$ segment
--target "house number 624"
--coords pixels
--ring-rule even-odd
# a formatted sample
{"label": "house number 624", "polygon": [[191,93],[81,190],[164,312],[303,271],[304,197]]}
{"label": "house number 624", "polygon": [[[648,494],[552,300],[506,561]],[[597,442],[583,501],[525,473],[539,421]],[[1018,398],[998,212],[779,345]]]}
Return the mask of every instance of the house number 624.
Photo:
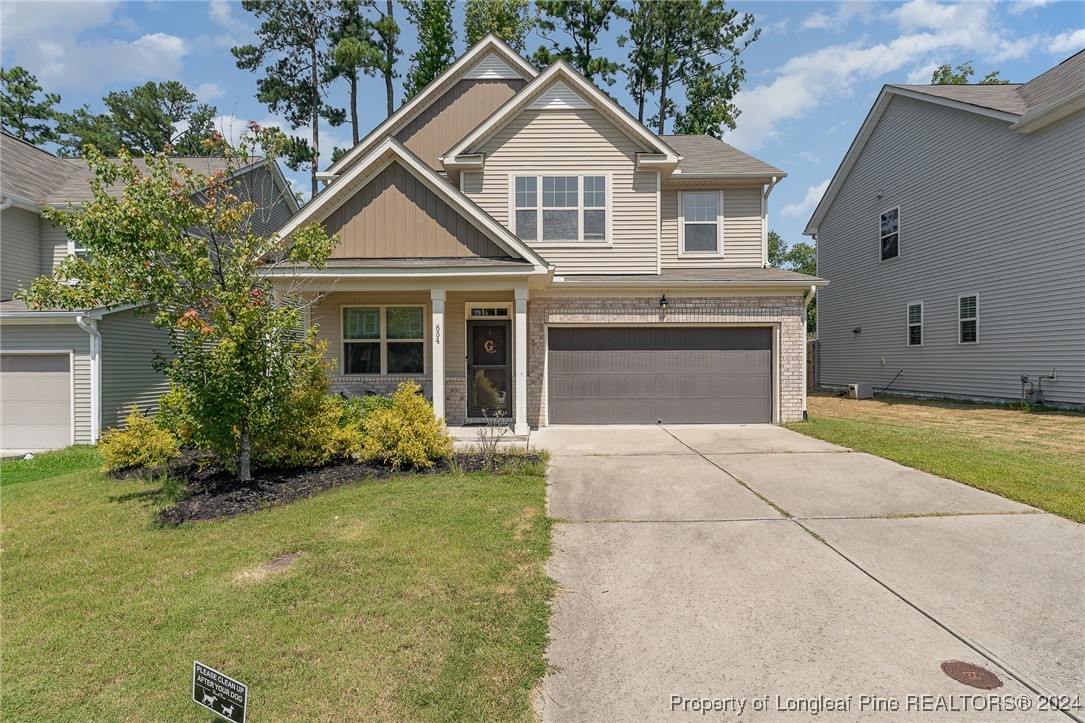
{"label": "house number 624", "polygon": [[439,344],[441,341],[441,328],[440,324],[435,326],[435,343]]}

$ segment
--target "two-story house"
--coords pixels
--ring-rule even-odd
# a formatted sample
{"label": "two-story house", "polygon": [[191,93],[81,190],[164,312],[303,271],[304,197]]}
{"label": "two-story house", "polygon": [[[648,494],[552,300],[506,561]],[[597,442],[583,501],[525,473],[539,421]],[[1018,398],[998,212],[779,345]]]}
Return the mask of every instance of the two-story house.
{"label": "two-story house", "polygon": [[327,342],[336,391],[386,393],[406,379],[421,382],[439,415],[455,426],[496,416],[508,418],[517,433],[552,424],[784,422],[802,418],[805,400],[805,292],[825,281],[767,266],[768,194],[785,173],[708,136],[656,136],[563,61],[540,72],[492,35],[477,44],[325,172],[326,187],[281,230],[283,234],[317,221],[341,238],[327,268],[279,267],[283,286],[303,284],[310,299],[306,318]]}
{"label": "two-story house", "polygon": [[1023,375],[1029,378],[1025,390],[1042,387],[1047,403],[1085,406],[1085,97],[1085,54],[1084,50],[1027,83],[1007,85],[888,85],[882,90],[804,231],[817,237],[818,273],[833,280],[817,301],[821,385],[868,383],[900,392],[994,400],[1020,400]]}
{"label": "two-story house", "polygon": [[[65,257],[83,252],[41,213],[45,205],[65,206],[91,200],[90,171],[83,159],[61,158],[4,133],[0,135],[0,451],[38,450],[96,441],[101,429],[121,425],[133,403],[145,411],[154,409],[169,383],[151,367],[156,354],[169,352],[167,336],[131,307],[69,311],[29,309],[12,295],[30,285],[37,276],[48,275]],[[257,231],[270,233],[284,224],[298,207],[278,166],[264,159],[256,159],[240,172],[237,187],[263,206],[253,221]],[[222,158],[177,158],[203,175],[229,170]],[[120,195],[119,185],[108,190]]]}

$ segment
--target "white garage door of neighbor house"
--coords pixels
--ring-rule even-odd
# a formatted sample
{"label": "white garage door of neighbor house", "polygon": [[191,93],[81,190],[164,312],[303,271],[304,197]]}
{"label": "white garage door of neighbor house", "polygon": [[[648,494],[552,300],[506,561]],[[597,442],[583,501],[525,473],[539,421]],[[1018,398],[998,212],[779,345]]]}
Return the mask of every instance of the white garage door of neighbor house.
{"label": "white garage door of neighbor house", "polygon": [[64,447],[72,443],[72,384],[69,354],[2,354],[0,358],[0,446],[5,450],[34,450]]}

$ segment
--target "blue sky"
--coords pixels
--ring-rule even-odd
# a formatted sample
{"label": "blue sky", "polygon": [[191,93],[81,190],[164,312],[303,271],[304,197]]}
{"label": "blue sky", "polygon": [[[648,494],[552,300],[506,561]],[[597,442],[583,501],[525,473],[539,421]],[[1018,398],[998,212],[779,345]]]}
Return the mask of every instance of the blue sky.
{"label": "blue sky", "polygon": [[[789,177],[775,189],[770,202],[770,225],[789,242],[802,240],[801,231],[883,83],[926,83],[936,65],[972,60],[979,76],[997,68],[1010,81],[1024,82],[1085,47],[1085,3],[1030,0],[999,3],[943,3],[932,0],[910,0],[906,2],[728,2],[732,7],[754,14],[763,34],[744,54],[747,82],[736,100],[742,112],[736,131],[725,138],[737,147],[789,172]],[[220,124],[227,135],[238,133],[250,119],[266,124],[278,122],[255,98],[255,75],[236,69],[229,47],[251,41],[254,20],[239,4],[222,0],[207,2],[6,2],[2,4],[0,59],[4,67],[21,64],[37,76],[46,90],[60,93],[65,110],[88,103],[99,111],[104,93],[151,80],[178,79],[220,110]],[[366,79],[360,111],[366,129],[383,119],[383,87],[376,79]],[[350,145],[349,126],[322,130],[322,144]],[[622,59],[613,28],[604,50],[614,59]],[[404,32],[404,68],[415,43],[411,30]],[[332,101],[346,105],[346,85],[333,89]],[[309,188],[304,174],[290,174],[298,190]],[[620,82],[610,91],[631,109]]]}

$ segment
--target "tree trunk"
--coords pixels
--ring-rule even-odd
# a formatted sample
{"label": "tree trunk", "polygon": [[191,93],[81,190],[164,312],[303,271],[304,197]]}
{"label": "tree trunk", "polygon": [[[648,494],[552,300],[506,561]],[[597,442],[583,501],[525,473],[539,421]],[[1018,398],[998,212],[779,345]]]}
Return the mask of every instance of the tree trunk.
{"label": "tree trunk", "polygon": [[644,122],[644,116],[646,93],[646,89],[645,82],[642,77],[638,91],[638,120],[642,125]]}
{"label": "tree trunk", "polygon": [[661,69],[660,82],[660,98],[659,105],[658,126],[657,135],[664,135],[666,117],[666,113],[667,91],[670,80],[665,66]]}
{"label": "tree trunk", "polygon": [[[391,116],[394,111],[394,88],[393,84],[394,62],[395,57],[394,48],[390,45],[384,49],[386,53],[385,62],[384,75],[387,103],[387,116]],[[393,0],[387,0],[387,15],[392,20],[394,7]]]}
{"label": "tree trunk", "polygon": [[359,141],[359,124],[357,108],[357,96],[358,82],[357,71],[352,71],[350,78],[350,102],[351,110],[352,138],[353,144],[357,145]]}
{"label": "tree trunk", "polygon": [[319,163],[319,123],[321,99],[320,95],[317,62],[317,40],[314,36],[310,47],[311,57],[311,72],[312,112],[312,137],[313,141],[311,169],[311,197],[316,197],[318,190],[317,174]]}
{"label": "tree trunk", "polygon": [[251,457],[252,451],[251,430],[247,421],[241,425],[240,433],[238,463],[238,480],[241,482],[247,482],[251,481]]}

